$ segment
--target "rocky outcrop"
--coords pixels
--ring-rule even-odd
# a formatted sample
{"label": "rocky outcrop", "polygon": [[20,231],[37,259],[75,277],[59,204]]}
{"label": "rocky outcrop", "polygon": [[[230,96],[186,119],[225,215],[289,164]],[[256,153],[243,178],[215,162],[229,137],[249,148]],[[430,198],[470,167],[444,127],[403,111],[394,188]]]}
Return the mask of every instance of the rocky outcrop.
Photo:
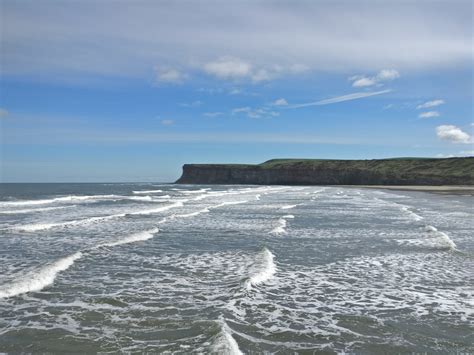
{"label": "rocky outcrop", "polygon": [[198,164],[187,164],[183,166],[183,174],[175,183],[188,184],[232,184],[293,185],[474,185],[474,158],[433,159],[407,158],[374,160],[273,160],[257,165]]}

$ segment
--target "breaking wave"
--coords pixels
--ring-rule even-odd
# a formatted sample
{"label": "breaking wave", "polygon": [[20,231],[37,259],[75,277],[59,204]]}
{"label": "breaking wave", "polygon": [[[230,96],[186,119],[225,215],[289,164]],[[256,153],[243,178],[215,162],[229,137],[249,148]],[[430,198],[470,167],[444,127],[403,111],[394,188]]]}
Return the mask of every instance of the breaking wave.
{"label": "breaking wave", "polygon": [[452,239],[445,233],[440,231],[436,228],[430,225],[429,225],[425,227],[425,230],[430,234],[435,234],[436,238],[440,241],[439,242],[440,245],[452,250],[456,249],[456,245]]}
{"label": "breaking wave", "polygon": [[49,207],[39,208],[22,209],[16,210],[12,210],[0,211],[0,214],[23,214],[30,213],[43,212],[61,209],[70,208],[75,207],[75,205],[70,205],[68,206]]}
{"label": "breaking wave", "polygon": [[82,252],[78,252],[41,268],[34,272],[32,272],[20,277],[20,279],[9,284],[0,286],[0,298],[11,297],[28,292],[39,291],[53,283],[59,273],[66,270],[73,265],[76,260],[82,257]]}
{"label": "breaking wave", "polygon": [[159,190],[159,189],[157,190],[145,190],[137,191],[133,191],[134,194],[150,194],[163,192],[163,190]]}
{"label": "breaking wave", "polygon": [[273,277],[277,270],[276,266],[274,262],[274,256],[266,247],[262,253],[262,261],[261,265],[260,270],[249,278],[246,283],[246,289],[251,290],[253,286],[256,286],[260,284],[264,283]]}
{"label": "breaking wave", "polygon": [[424,218],[422,217],[410,210],[411,209],[407,206],[403,206],[399,208],[401,209],[400,210],[408,214],[413,220],[418,221],[422,220]]}
{"label": "breaking wave", "polygon": [[286,229],[287,223],[287,219],[293,219],[294,217],[294,215],[284,215],[286,216],[282,216],[278,221],[279,225],[272,230],[271,229],[270,234],[285,234],[287,233]]}
{"label": "breaking wave", "polygon": [[159,232],[159,228],[155,228],[153,229],[132,234],[122,239],[112,242],[104,243],[97,246],[98,247],[110,247],[115,246],[132,243],[140,241],[144,241],[153,238],[155,234]]}
{"label": "breaking wave", "polygon": [[219,354],[234,355],[243,355],[242,351],[240,350],[238,345],[236,341],[232,336],[232,331],[227,324],[222,318],[219,322],[221,327],[221,331],[216,337],[211,349],[211,353]]}
{"label": "breaking wave", "polygon": [[183,206],[183,202],[176,202],[166,206],[159,207],[152,209],[141,210],[132,212],[116,214],[112,215],[104,216],[91,217],[83,219],[62,222],[52,223],[44,223],[21,225],[14,228],[14,230],[20,231],[31,232],[43,230],[47,230],[58,227],[64,227],[82,225],[93,223],[101,221],[133,215],[147,215],[162,212],[174,208]]}

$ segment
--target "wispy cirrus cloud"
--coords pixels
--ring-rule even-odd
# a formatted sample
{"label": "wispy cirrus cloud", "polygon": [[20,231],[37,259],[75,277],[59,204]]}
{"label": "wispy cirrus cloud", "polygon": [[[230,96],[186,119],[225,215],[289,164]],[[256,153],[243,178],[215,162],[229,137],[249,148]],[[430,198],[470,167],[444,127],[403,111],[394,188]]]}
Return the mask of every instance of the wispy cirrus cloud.
{"label": "wispy cirrus cloud", "polygon": [[372,92],[358,92],[350,94],[326,99],[307,103],[292,105],[286,107],[291,109],[307,107],[312,106],[316,106],[333,104],[348,101],[360,99],[383,94],[391,92],[390,88],[385,90],[378,91]]}
{"label": "wispy cirrus cloud", "polygon": [[420,113],[418,117],[421,118],[430,118],[439,117],[440,115],[441,114],[437,111],[426,111],[428,112],[424,112]]}
{"label": "wispy cirrus cloud", "polygon": [[445,104],[445,101],[441,99],[435,99],[437,100],[428,101],[422,104],[421,104],[416,107],[417,109],[421,109],[430,108],[442,105],[443,104]]}
{"label": "wispy cirrus cloud", "polygon": [[189,75],[185,73],[184,72],[174,68],[167,68],[155,67],[155,81],[158,83],[176,84],[180,84],[182,83],[189,78]]}
{"label": "wispy cirrus cloud", "polygon": [[288,104],[287,100],[283,98],[280,98],[272,102],[272,105],[275,106],[287,106]]}
{"label": "wispy cirrus cloud", "polygon": [[236,108],[231,111],[232,115],[241,114],[245,114],[247,117],[252,118],[262,118],[277,117],[281,114],[279,112],[273,111],[266,108],[253,108],[246,106],[247,107],[242,107]]}
{"label": "wispy cirrus cloud", "polygon": [[[301,2],[296,6],[291,2],[232,2],[212,1],[208,7],[190,1],[185,7],[180,2],[143,0],[138,3],[121,1],[116,3],[88,1],[62,2],[46,0],[20,2],[2,1],[2,72],[7,75],[41,76],[47,74],[49,80],[60,80],[67,76],[84,80],[84,74],[117,77],[147,78],[154,65],[172,64],[176,67],[158,74],[160,82],[179,83],[184,81],[183,73],[205,63],[208,72],[223,78],[249,77],[249,72],[253,72],[253,81],[266,80],[277,72],[269,63],[281,66],[288,74],[310,70],[344,72],[348,69],[362,71],[393,66],[400,70],[444,68],[456,65],[470,65],[472,57],[472,19],[464,14],[471,12],[470,1],[437,2],[427,11],[424,2],[371,2],[371,6],[363,6],[353,1],[343,1],[344,15],[340,10],[340,4],[331,2]],[[241,60],[230,59],[212,60],[229,54]],[[357,33],[357,39],[352,38],[346,33]],[[293,29],[289,32],[281,30],[282,26]],[[107,22],[102,18],[107,12]]]}

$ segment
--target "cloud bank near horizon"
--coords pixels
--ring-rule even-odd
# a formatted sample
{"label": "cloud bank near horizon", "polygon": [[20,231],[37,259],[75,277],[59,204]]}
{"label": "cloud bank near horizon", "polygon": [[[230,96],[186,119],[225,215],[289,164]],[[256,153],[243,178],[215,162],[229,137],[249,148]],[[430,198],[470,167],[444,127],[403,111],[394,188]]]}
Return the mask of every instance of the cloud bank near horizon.
{"label": "cloud bank near horizon", "polygon": [[[469,1],[439,2],[430,3],[428,8],[424,2],[396,2],[344,1],[336,3],[326,2],[227,2],[211,1],[205,3],[143,0],[137,6],[132,2],[100,2],[89,0],[78,2],[60,2],[48,0],[34,3],[5,0],[2,4],[2,69],[3,75],[45,77],[49,80],[73,80],[85,75],[110,77],[141,78],[154,77],[158,83],[176,84],[203,73],[222,80],[247,80],[254,83],[261,83],[281,77],[312,71],[350,72],[359,71],[372,72],[375,68],[420,69],[427,70],[458,65],[470,65],[472,56],[471,6]],[[382,71],[374,76],[362,76],[353,82],[353,87],[367,87],[398,77],[397,71]]]}

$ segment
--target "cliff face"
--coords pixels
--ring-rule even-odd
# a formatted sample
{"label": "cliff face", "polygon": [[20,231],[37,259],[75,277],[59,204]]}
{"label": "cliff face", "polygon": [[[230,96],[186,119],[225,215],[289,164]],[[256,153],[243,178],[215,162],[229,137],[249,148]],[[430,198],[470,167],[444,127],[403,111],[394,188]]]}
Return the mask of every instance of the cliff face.
{"label": "cliff face", "polygon": [[259,165],[193,164],[187,164],[183,166],[183,174],[175,183],[190,184],[226,184],[299,185],[436,185],[474,185],[474,158],[426,159],[405,158],[404,159],[364,160],[271,160]]}

